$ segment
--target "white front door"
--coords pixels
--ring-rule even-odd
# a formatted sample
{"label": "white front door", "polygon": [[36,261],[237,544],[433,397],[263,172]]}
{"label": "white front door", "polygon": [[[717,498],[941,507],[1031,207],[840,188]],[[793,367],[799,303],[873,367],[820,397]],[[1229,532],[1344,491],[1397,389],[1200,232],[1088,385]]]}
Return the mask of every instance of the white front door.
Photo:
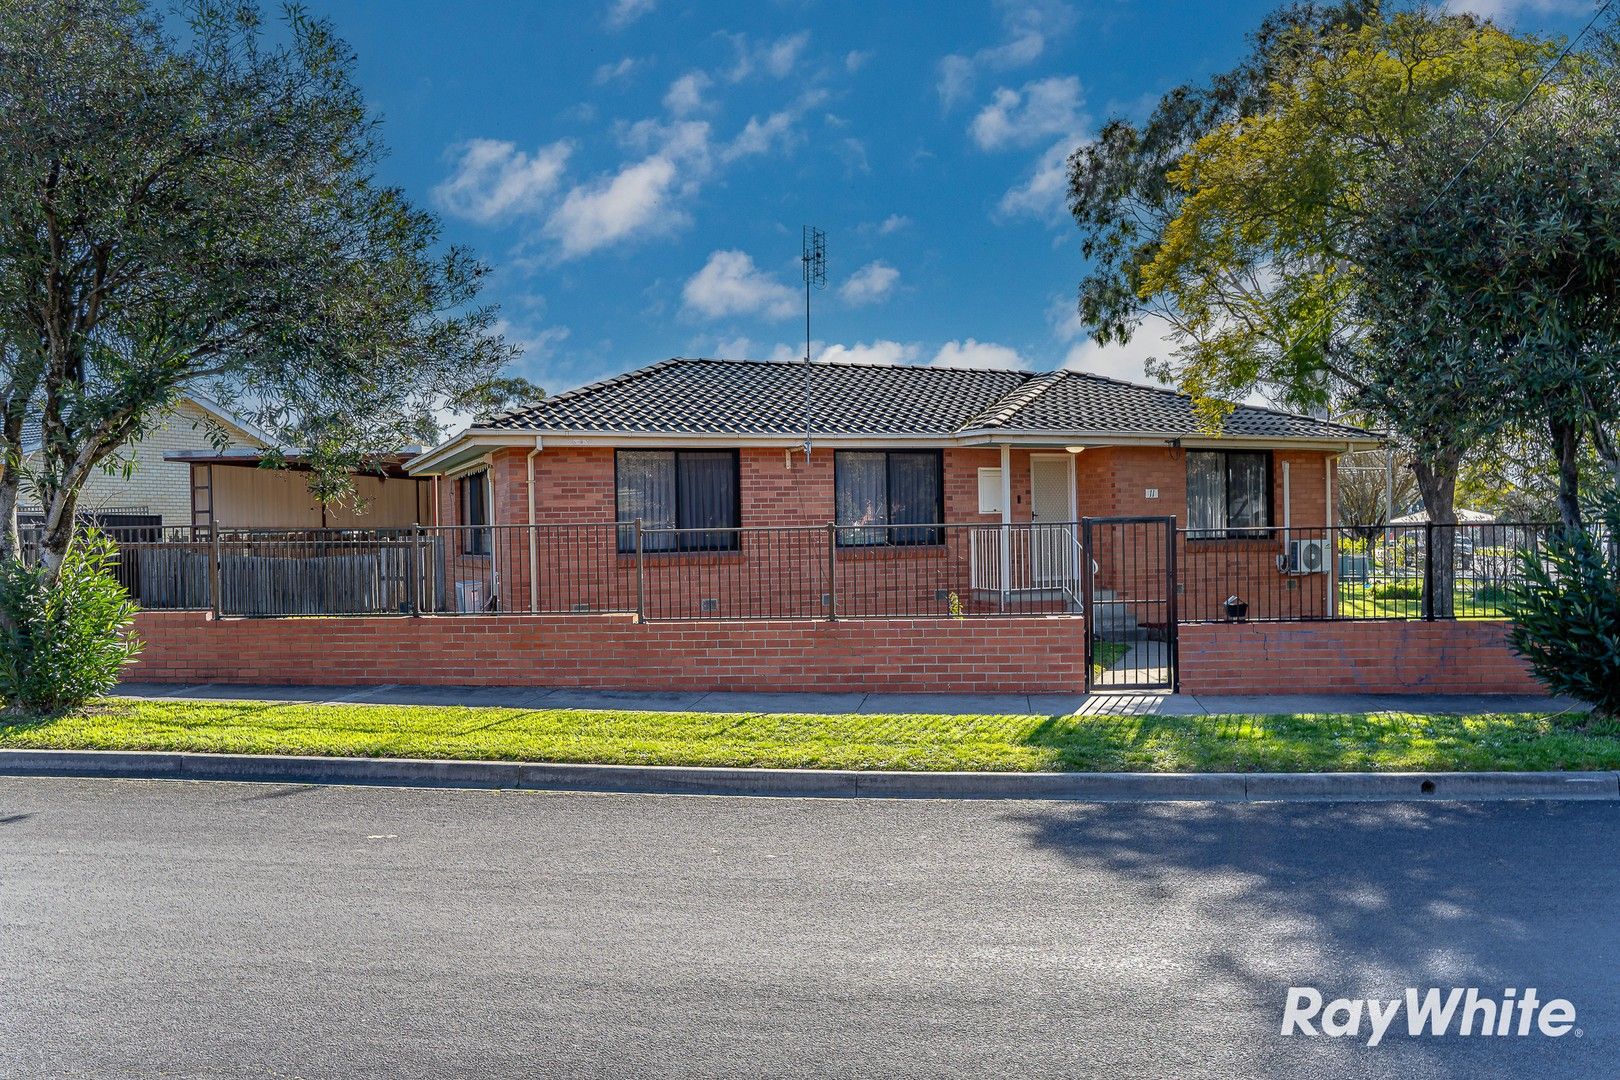
{"label": "white front door", "polygon": [[1030,554],[1033,583],[1036,588],[1057,588],[1073,585],[1077,560],[1077,531],[1075,527],[1074,480],[1072,454],[1031,454],[1031,519]]}

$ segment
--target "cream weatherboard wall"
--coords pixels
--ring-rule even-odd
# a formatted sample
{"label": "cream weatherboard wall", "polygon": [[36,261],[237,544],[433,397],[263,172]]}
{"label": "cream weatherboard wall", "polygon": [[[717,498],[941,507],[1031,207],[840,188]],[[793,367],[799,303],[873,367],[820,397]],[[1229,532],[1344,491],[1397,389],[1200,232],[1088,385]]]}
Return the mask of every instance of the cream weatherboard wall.
{"label": "cream weatherboard wall", "polygon": [[[164,526],[188,526],[192,523],[190,466],[184,462],[164,461],[165,455],[183,451],[213,451],[207,420],[210,414],[190,400],[183,401],[174,413],[139,442],[127,447],[118,455],[119,461],[133,461],[133,469],[127,478],[120,473],[95,472],[85,486],[79,508],[86,512],[130,509],[161,516]],[[231,447],[263,448],[265,443],[239,427],[215,415],[214,421],[230,438]]]}
{"label": "cream weatherboard wall", "polygon": [[360,475],[353,477],[355,501],[331,504],[324,511],[308,489],[308,472],[216,465],[210,467],[213,503],[222,529],[272,528],[398,528],[431,521],[430,484],[412,479]]}

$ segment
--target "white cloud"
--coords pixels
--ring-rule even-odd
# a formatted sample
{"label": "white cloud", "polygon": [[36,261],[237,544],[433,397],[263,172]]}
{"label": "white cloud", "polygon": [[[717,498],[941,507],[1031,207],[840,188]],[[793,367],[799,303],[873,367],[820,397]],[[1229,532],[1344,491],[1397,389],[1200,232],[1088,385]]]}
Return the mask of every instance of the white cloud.
{"label": "white cloud", "polygon": [[1065,220],[1067,215],[1068,175],[1067,160],[1080,141],[1065,139],[1051,146],[1037,161],[1025,181],[1006,192],[999,203],[1000,213],[1009,216],[1028,216],[1055,223]]}
{"label": "white cloud", "polygon": [[1146,366],[1149,359],[1168,359],[1176,347],[1168,326],[1161,320],[1151,317],[1139,327],[1129,343],[1101,345],[1093,339],[1082,341],[1070,348],[1062,364],[1063,368],[1093,373],[1140,384],[1156,384],[1157,380],[1147,377]]}
{"label": "white cloud", "polygon": [[789,150],[801,139],[794,125],[808,112],[826,100],[827,92],[813,89],[801,95],[786,108],[770,114],[763,120],[753,115],[734,139],[721,150],[721,159],[728,162],[748,156],[769,153],[772,149]]}
{"label": "white cloud", "polygon": [[919,346],[890,340],[879,339],[868,343],[857,343],[853,345],[834,344],[823,347],[816,356],[818,361],[873,365],[878,366],[903,364],[913,362],[921,352]]}
{"label": "white cloud", "polygon": [[606,22],[609,29],[618,30],[628,26],[652,11],[656,5],[656,0],[614,0],[607,15]]}
{"label": "white cloud", "polygon": [[1048,310],[1048,319],[1055,337],[1062,341],[1073,341],[1086,333],[1086,327],[1079,314],[1076,298],[1071,295],[1059,295],[1054,297]]}
{"label": "white cloud", "polygon": [[877,230],[880,235],[888,235],[908,227],[911,223],[911,219],[906,216],[892,213],[879,224]]}
{"label": "white cloud", "polygon": [[1027,366],[1024,360],[1014,348],[990,342],[979,342],[971,337],[961,341],[949,341],[942,346],[930,362],[930,366],[988,368],[1007,370],[1019,370]]}
{"label": "white cloud", "polygon": [[563,259],[580,256],[641,234],[673,231],[687,223],[687,214],[672,205],[677,186],[677,165],[668,157],[655,155],[622,167],[617,173],[571,189],[546,222],[543,234],[556,243],[558,256]]}
{"label": "white cloud", "polygon": [[1451,12],[1467,12],[1499,22],[1512,23],[1520,14],[1555,15],[1568,15],[1590,11],[1591,5],[1581,0],[1448,0],[1444,8]]}
{"label": "white cloud", "polygon": [[687,281],[683,289],[683,301],[687,310],[711,318],[752,315],[773,319],[782,319],[795,315],[799,309],[798,294],[780,281],[760,270],[747,253],[736,250],[713,251],[704,267]]}
{"label": "white cloud", "polygon": [[762,121],[757,117],[750,117],[743,130],[721,151],[723,160],[730,161],[750,155],[767,153],[775,144],[785,148],[793,143],[794,138],[793,125],[796,117],[785,110],[771,114]]}
{"label": "white cloud", "polygon": [[[881,366],[889,366],[912,363],[921,355],[920,345],[884,339],[868,342],[858,342],[850,346],[840,343],[812,342],[811,355],[814,361]],[[771,361],[788,362],[804,359],[803,344],[793,346],[778,343],[768,357]]]}
{"label": "white cloud", "polygon": [[848,278],[839,288],[839,294],[845,302],[856,305],[877,302],[887,297],[898,283],[901,273],[893,266],[881,261],[874,261],[863,266]]}
{"label": "white cloud", "polygon": [[670,86],[663,99],[664,108],[676,116],[685,116],[702,110],[708,105],[703,96],[705,91],[712,83],[711,77],[700,71],[691,71],[677,78]]}
{"label": "white cloud", "polygon": [[939,60],[937,89],[943,105],[948,109],[971,94],[979,70],[1009,70],[1032,63],[1044,53],[1051,40],[1071,28],[1075,20],[1074,8],[1055,0],[998,0],[1004,32],[1003,40],[997,45],[981,49],[974,53],[949,55]]}
{"label": "white cloud", "polygon": [[641,62],[635,58],[626,56],[614,64],[602,64],[596,69],[593,79],[594,84],[600,85],[624,79],[634,72]]}
{"label": "white cloud", "polygon": [[721,340],[716,343],[713,355],[717,358],[726,359],[746,359],[752,356],[754,348],[753,341],[745,336],[739,336],[734,338]]}
{"label": "white cloud", "polygon": [[872,50],[853,50],[845,55],[844,64],[846,71],[852,74],[857,72],[868,63],[874,54]]}
{"label": "white cloud", "polygon": [[459,155],[452,173],[434,189],[435,200],[447,213],[473,221],[487,224],[510,216],[536,212],[544,201],[558,186],[573,146],[566,140],[541,147],[531,155],[519,150],[510,140],[474,139],[458,146]]}
{"label": "white cloud", "polygon": [[776,79],[783,79],[792,73],[809,41],[810,35],[807,30],[766,42],[756,42],[745,34],[726,35],[736,49],[737,59],[726,74],[727,80],[733,83],[739,82],[757,73],[762,73]]}
{"label": "white cloud", "polygon": [[1026,146],[1054,135],[1074,133],[1080,126],[1081,87],[1077,76],[1047,78],[1026,83],[1020,91],[1004,87],[996,89],[991,102],[978,113],[970,125],[969,132],[980,149],[988,151],[1013,146]]}

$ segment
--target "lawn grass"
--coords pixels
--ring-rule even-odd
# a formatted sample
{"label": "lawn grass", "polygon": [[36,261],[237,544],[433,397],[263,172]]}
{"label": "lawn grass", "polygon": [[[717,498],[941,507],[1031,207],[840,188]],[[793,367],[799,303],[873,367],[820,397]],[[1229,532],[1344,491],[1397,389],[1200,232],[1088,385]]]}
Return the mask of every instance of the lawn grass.
{"label": "lawn grass", "polygon": [[[1339,616],[1347,618],[1370,619],[1392,618],[1405,619],[1420,619],[1423,614],[1421,599],[1382,598],[1375,595],[1375,591],[1357,583],[1346,582],[1339,585]],[[1453,609],[1458,618],[1491,620],[1508,618],[1508,612],[1498,600],[1490,598],[1480,598],[1478,589],[1456,589],[1453,594]]]}
{"label": "lawn grass", "polygon": [[691,714],[608,711],[115,699],[76,714],[44,719],[0,718],[0,748],[112,749],[683,765],[935,770],[1218,771],[1483,770],[1620,769],[1620,727],[1581,714],[1440,716],[1404,714],[1166,717]]}

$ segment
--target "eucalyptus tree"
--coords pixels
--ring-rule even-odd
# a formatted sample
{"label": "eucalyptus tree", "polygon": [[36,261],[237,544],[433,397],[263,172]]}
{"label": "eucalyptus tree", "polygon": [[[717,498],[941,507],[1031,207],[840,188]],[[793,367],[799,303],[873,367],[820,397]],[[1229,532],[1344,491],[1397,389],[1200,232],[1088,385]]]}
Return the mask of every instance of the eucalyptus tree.
{"label": "eucalyptus tree", "polygon": [[[487,269],[465,249],[441,244],[437,221],[375,176],[384,146],[350,73],[354,57],[327,24],[290,7],[270,22],[253,3],[196,1],[179,13],[159,14],[142,0],[25,0],[0,6],[0,526],[0,560],[17,552],[16,511],[25,489],[38,499],[44,514],[41,562],[59,568],[71,542],[80,488],[128,442],[141,437],[183,393],[200,390],[222,398],[274,432],[297,432],[328,478],[370,456],[433,435],[436,409],[478,409],[513,350],[493,330],[494,312],[476,300]],[[25,460],[22,432],[29,417],[41,423],[43,447]]]}

